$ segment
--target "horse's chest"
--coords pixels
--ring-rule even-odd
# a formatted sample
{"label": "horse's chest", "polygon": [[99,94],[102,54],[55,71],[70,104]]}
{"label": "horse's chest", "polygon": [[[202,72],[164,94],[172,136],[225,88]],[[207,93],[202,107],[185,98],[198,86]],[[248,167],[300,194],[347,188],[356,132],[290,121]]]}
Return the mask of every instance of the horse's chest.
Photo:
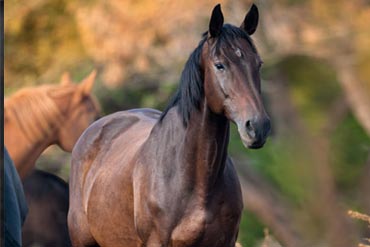
{"label": "horse's chest", "polygon": [[171,235],[171,247],[210,246],[221,246],[223,247],[232,246],[237,234],[240,217],[240,211],[231,205],[221,204],[218,203],[206,209],[196,210],[190,215],[183,218],[180,222],[174,229]]}
{"label": "horse's chest", "polygon": [[207,219],[206,211],[201,209],[195,209],[191,214],[186,216],[181,219],[179,223],[173,230],[171,236],[171,246],[176,247],[194,246],[201,239],[205,232],[206,228],[206,217]]}

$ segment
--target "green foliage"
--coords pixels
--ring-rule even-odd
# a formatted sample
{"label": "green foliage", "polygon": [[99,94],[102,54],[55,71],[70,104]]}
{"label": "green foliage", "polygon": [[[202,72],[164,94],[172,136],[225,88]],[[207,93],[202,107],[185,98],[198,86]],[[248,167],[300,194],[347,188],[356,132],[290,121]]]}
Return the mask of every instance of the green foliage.
{"label": "green foliage", "polygon": [[308,0],[280,0],[281,2],[287,5],[300,5],[308,2],[306,1]]}
{"label": "green foliage", "polygon": [[327,119],[327,115],[336,99],[342,97],[341,90],[337,81],[335,71],[323,61],[304,56],[291,56],[282,60],[275,69],[280,71],[285,77],[291,91],[292,98],[305,121],[308,123],[307,126],[316,131],[323,127]]}
{"label": "green foliage", "polygon": [[[5,33],[5,44],[4,42],[6,79],[5,83],[7,91],[13,91],[12,88],[18,88],[26,85],[28,86],[43,83],[55,83],[55,74],[62,74],[63,70],[73,67],[77,67],[81,62],[85,62],[86,56],[82,45],[74,18],[67,8],[67,0],[45,1],[30,11],[22,18],[16,20],[19,22],[19,27],[12,27],[10,19],[9,24],[10,26]],[[21,81],[19,75],[23,75]]]}
{"label": "green foliage", "polygon": [[263,225],[254,214],[246,210],[244,210],[242,216],[240,224],[240,229],[239,233],[238,240],[242,245],[247,247],[250,246],[250,247],[255,246],[255,245],[259,239],[260,240],[264,238],[264,227]]}
{"label": "green foliage", "polygon": [[118,111],[135,108],[154,108],[159,110],[163,110],[177,86],[176,84],[170,83],[164,83],[160,84],[155,78],[152,78],[144,74],[136,74],[131,76],[123,86],[113,89],[109,89],[102,85],[101,84],[96,92],[97,96],[105,114],[109,114]]}
{"label": "green foliage", "polygon": [[331,146],[332,150],[331,155],[331,160],[333,171],[335,175],[336,181],[340,189],[348,193],[354,193],[353,188],[357,185],[370,151],[370,139],[366,134],[362,127],[358,123],[352,114],[349,114],[345,119],[338,124],[331,138]]}
{"label": "green foliage", "polygon": [[286,138],[278,140],[270,138],[262,149],[254,150],[246,149],[241,142],[238,132],[235,126],[232,126],[231,130],[229,151],[232,156],[244,161],[251,165],[266,177],[279,191],[293,202],[297,204],[300,204],[307,199],[307,195],[312,193],[309,189],[312,182],[311,177],[307,175],[311,174],[310,167],[310,162],[309,155],[306,151],[305,147],[296,140],[292,138]]}

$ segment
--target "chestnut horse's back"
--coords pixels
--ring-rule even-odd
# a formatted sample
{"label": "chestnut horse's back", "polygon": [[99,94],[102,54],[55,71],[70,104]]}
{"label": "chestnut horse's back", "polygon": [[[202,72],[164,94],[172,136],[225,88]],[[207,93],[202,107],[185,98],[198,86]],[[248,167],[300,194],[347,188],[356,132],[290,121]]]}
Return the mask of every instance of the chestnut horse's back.
{"label": "chestnut horse's back", "polygon": [[[92,238],[88,225],[89,217],[87,210],[87,205],[93,203],[94,198],[89,195],[93,189],[99,189],[99,184],[107,182],[108,183],[119,173],[123,173],[127,175],[126,180],[122,178],[122,183],[129,184],[133,166],[135,154],[149,135],[152,128],[157,121],[161,113],[160,111],[149,109],[134,110],[116,112],[115,113],[102,118],[92,124],[81,136],[77,142],[72,152],[72,161],[70,179],[70,210],[68,216],[69,229],[73,245],[75,246],[96,244],[96,240]],[[113,146],[120,146],[125,147],[125,152],[117,152],[118,149],[110,148]],[[100,182],[96,183],[97,179]]]}

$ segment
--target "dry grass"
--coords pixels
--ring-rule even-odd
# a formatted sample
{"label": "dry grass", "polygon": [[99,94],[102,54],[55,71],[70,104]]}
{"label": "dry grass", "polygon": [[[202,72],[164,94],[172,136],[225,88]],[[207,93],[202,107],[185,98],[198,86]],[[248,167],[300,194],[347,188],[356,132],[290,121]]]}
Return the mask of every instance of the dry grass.
{"label": "dry grass", "polygon": [[[264,236],[265,234],[263,241],[261,243],[257,244],[257,246],[262,247],[282,247],[282,245],[280,245],[274,237],[270,235],[269,231],[266,227],[264,230]],[[243,247],[238,241],[235,245],[235,247]],[[368,247],[366,246],[361,246],[364,247]]]}
{"label": "dry grass", "polygon": [[[360,213],[355,211],[349,210],[348,213],[349,216],[355,219],[358,219],[367,222],[369,225],[369,229],[370,227],[370,216],[365,214]],[[366,244],[361,243],[357,246],[360,247],[370,247],[370,239],[367,238],[363,239],[365,240]]]}
{"label": "dry grass", "polygon": [[260,246],[263,247],[282,247],[272,235],[270,235],[269,231],[266,227],[264,230],[264,234],[265,236],[263,241]]}

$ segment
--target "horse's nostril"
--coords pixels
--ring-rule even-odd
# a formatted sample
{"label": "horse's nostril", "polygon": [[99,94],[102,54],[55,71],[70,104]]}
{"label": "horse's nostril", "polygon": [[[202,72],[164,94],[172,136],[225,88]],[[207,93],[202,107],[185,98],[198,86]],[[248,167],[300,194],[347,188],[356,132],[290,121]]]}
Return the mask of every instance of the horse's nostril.
{"label": "horse's nostril", "polygon": [[247,130],[253,130],[251,123],[251,122],[249,119],[246,123],[246,126]]}
{"label": "horse's nostril", "polygon": [[247,134],[250,136],[248,137],[255,138],[256,134],[256,133],[251,120],[248,120],[246,123],[246,128]]}

